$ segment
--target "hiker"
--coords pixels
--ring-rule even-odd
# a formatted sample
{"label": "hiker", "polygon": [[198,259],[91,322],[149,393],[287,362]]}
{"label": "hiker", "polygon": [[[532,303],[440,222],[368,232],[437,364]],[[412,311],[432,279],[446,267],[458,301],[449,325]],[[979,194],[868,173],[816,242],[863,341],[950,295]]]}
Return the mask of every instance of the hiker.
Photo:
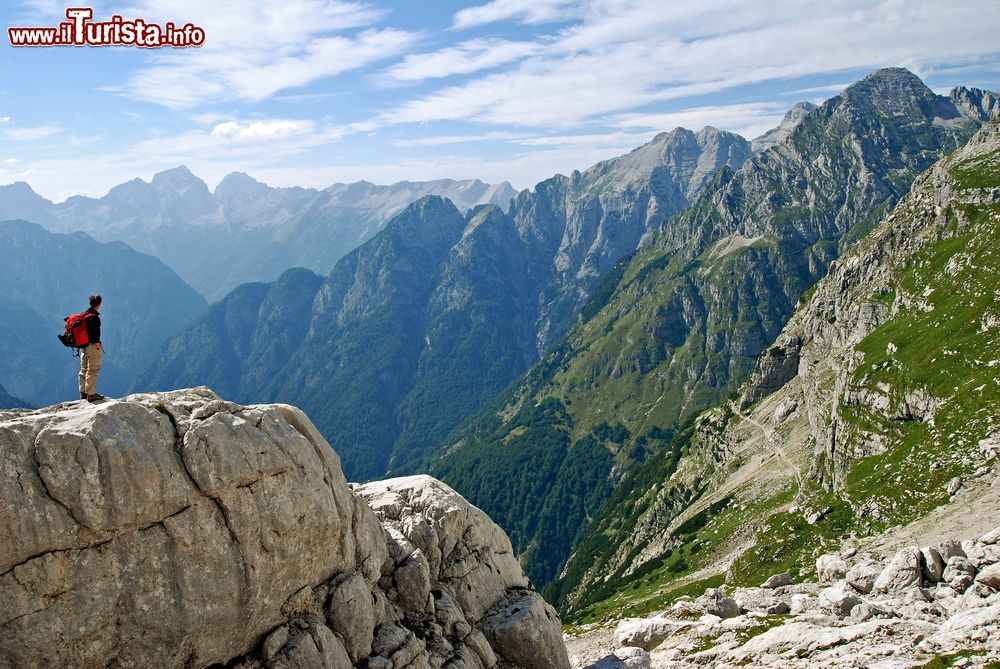
{"label": "hiker", "polygon": [[89,296],[90,308],[84,312],[89,344],[81,352],[81,367],[79,375],[79,388],[81,398],[93,402],[105,399],[106,398],[96,392],[97,379],[102,365],[103,350],[101,342],[101,322],[99,314],[102,303],[102,296],[98,294]]}

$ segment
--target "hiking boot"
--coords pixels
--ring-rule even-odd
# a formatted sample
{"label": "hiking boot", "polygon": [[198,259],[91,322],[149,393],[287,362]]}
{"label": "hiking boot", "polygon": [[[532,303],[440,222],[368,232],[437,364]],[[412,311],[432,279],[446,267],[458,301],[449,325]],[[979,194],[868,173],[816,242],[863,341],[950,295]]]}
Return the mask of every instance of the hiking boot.
{"label": "hiking boot", "polygon": [[81,392],[80,395],[80,399],[83,400],[84,400],[88,399],[88,394],[84,392]]}
{"label": "hiking boot", "polygon": [[92,394],[86,396],[86,399],[90,402],[95,402],[106,399],[106,397],[102,395],[96,393]]}

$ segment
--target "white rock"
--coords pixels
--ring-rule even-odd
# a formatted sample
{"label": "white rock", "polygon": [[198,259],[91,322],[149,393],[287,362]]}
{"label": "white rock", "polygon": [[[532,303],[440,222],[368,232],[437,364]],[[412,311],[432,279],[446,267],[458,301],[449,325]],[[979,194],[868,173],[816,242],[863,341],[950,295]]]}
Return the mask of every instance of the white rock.
{"label": "white rock", "polygon": [[797,615],[813,611],[818,608],[818,598],[807,594],[798,593],[791,596],[790,613]]}
{"label": "white rock", "polygon": [[841,582],[822,591],[819,596],[819,605],[820,609],[838,617],[842,618],[850,615],[853,608],[862,602],[855,592],[845,583]]}
{"label": "white rock", "polygon": [[997,527],[979,538],[978,543],[985,545],[992,545],[1000,543],[1000,527]]}
{"label": "white rock", "polygon": [[705,593],[694,601],[695,605],[700,608],[708,614],[718,616],[721,618],[727,618],[740,615],[741,611],[739,604],[722,590],[717,588],[708,588]]}
{"label": "white rock", "polygon": [[819,557],[816,564],[817,573],[820,583],[832,583],[844,578],[847,572],[847,563],[839,555],[833,554],[826,554]]}
{"label": "white rock", "polygon": [[614,650],[614,655],[622,661],[622,665],[624,669],[650,669],[651,659],[649,654],[645,649],[637,647],[622,647]]}
{"label": "white rock", "polygon": [[994,564],[986,567],[978,572],[975,578],[975,582],[984,585],[994,592],[1000,590],[1000,564]]}
{"label": "white rock", "polygon": [[977,569],[981,569],[989,565],[1000,562],[1000,545],[996,544],[991,545],[979,544],[978,543],[973,545],[967,553],[969,560]]}
{"label": "white rock", "polygon": [[761,586],[763,588],[773,589],[786,586],[792,585],[794,582],[791,576],[788,572],[784,572],[770,576]]}
{"label": "white rock", "polygon": [[848,570],[845,579],[848,584],[860,593],[867,594],[871,592],[877,579],[882,571],[882,566],[878,563],[870,559],[865,558],[856,564]]}
{"label": "white rock", "polygon": [[913,587],[918,587],[922,585],[922,555],[918,547],[908,547],[897,552],[886,567],[882,571],[874,583],[873,590],[881,593],[900,592]]}
{"label": "white rock", "polygon": [[976,568],[968,558],[964,556],[954,556],[949,558],[942,577],[945,582],[952,584],[956,577],[961,575],[974,576],[976,572]]}
{"label": "white rock", "polygon": [[642,648],[648,651],[657,647],[666,639],[681,631],[692,627],[693,622],[672,620],[664,617],[655,617],[651,618],[638,618],[626,619],[619,622],[613,638],[613,643],[617,646]]}
{"label": "white rock", "polygon": [[944,562],[942,556],[935,548],[929,547],[921,547],[922,561],[922,576],[925,581],[931,583],[936,583],[941,582],[943,578]]}

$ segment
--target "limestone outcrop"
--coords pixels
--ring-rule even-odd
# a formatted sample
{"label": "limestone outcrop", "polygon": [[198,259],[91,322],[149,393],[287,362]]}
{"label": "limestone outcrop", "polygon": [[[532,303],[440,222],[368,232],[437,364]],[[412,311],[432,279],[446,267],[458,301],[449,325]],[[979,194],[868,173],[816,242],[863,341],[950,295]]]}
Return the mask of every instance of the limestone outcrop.
{"label": "limestone outcrop", "polygon": [[568,667],[558,616],[531,587],[518,565],[506,536],[489,518],[448,487],[427,476],[380,482],[351,491],[336,455],[302,411],[287,405],[240,406],[223,400],[204,387],[166,393],[136,395],[97,404],[69,403],[44,409],[0,411],[0,667],[203,667],[219,663],[248,668],[366,667],[370,669],[444,667],[454,669]]}

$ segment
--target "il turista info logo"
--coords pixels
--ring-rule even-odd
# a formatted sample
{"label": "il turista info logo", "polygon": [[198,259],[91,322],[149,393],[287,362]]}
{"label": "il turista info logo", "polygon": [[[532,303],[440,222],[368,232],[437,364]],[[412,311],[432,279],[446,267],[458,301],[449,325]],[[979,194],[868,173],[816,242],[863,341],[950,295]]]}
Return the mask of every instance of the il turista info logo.
{"label": "il turista info logo", "polygon": [[73,46],[77,47],[120,46],[147,48],[177,48],[200,47],[205,43],[206,34],[204,29],[191,23],[180,25],[172,21],[161,24],[138,18],[128,20],[117,14],[105,21],[94,21],[94,10],[87,7],[72,7],[65,10],[66,21],[60,22],[57,26],[41,27],[9,27],[7,31],[11,47],[44,47]]}

